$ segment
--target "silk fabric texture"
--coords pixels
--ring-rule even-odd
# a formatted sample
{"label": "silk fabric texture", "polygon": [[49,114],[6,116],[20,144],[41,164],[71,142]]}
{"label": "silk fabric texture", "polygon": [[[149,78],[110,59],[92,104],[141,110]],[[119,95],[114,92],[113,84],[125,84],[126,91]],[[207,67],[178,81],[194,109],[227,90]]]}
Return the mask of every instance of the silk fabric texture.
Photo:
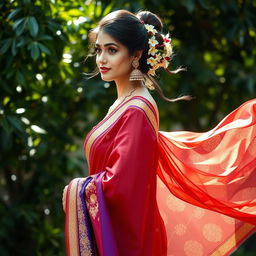
{"label": "silk fabric texture", "polygon": [[[67,255],[108,255],[107,243],[112,255],[129,256],[173,256],[228,255],[234,250],[249,236],[255,232],[256,216],[256,99],[246,102],[227,116],[213,129],[207,132],[199,133],[185,131],[177,132],[167,132],[159,131],[159,123],[158,110],[145,98],[141,96],[135,96],[126,101],[106,117],[87,134],[84,145],[85,152],[89,167],[90,181],[82,194],[78,182],[83,182],[83,178],[71,181],[64,195],[66,216],[66,247]],[[79,209],[78,195],[83,198],[86,203],[87,209]],[[81,242],[81,229],[88,245],[91,238],[94,239],[90,248]],[[87,210],[91,229],[84,221]]]}

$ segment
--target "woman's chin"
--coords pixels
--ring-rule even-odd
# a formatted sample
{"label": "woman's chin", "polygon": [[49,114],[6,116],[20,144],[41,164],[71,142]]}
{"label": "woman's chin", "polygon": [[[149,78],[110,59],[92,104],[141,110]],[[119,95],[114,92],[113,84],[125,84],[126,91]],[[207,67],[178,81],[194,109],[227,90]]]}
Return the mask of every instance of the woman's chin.
{"label": "woman's chin", "polygon": [[102,75],[101,74],[101,79],[104,81],[109,82],[115,80],[113,78]]}

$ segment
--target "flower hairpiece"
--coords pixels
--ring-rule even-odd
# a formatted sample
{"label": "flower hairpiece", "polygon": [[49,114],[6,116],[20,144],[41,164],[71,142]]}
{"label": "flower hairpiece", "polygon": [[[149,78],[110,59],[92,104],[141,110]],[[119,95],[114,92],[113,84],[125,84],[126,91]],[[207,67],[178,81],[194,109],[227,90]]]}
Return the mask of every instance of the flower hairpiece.
{"label": "flower hairpiece", "polygon": [[157,31],[153,25],[145,24],[144,25],[147,31],[149,48],[148,53],[147,64],[151,66],[151,67],[147,73],[149,75],[150,75],[154,76],[157,69],[161,67],[167,68],[171,59],[172,51],[171,39],[168,34],[164,36],[163,37],[163,43],[161,44],[160,45],[155,36],[158,32]]}

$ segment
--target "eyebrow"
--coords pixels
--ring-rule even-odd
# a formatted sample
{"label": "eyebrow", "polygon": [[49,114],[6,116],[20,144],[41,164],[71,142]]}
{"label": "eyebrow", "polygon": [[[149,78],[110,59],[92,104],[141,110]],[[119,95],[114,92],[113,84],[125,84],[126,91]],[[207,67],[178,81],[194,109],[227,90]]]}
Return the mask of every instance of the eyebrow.
{"label": "eyebrow", "polygon": [[[113,43],[106,43],[108,44],[104,44],[104,48],[105,47],[113,45],[117,47],[119,47],[117,44]],[[101,45],[96,43],[95,46],[97,47],[101,47],[99,46]]]}

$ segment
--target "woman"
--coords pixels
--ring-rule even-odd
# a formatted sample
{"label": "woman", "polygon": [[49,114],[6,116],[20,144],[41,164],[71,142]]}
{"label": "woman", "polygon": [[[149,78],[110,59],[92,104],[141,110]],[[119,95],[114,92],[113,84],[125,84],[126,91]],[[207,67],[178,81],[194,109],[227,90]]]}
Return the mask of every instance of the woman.
{"label": "woman", "polygon": [[140,12],[136,15],[122,9],[111,13],[102,19],[99,24],[90,34],[90,38],[95,48],[97,66],[104,81],[115,81],[118,97],[103,120],[91,130],[86,137],[84,147],[90,173],[90,177],[73,179],[64,191],[63,203],[66,214],[65,233],[67,255],[112,255],[126,256],[203,255],[228,255],[246,238],[255,231],[256,217],[256,190],[255,186],[256,156],[256,101],[252,100],[244,104],[230,114],[211,131],[204,133],[180,132],[158,132],[159,119],[157,106],[148,89],[156,89],[166,99],[154,78],[155,72],[159,67],[167,70],[172,52],[169,35],[162,35],[162,22],[157,16],[149,12]]}

